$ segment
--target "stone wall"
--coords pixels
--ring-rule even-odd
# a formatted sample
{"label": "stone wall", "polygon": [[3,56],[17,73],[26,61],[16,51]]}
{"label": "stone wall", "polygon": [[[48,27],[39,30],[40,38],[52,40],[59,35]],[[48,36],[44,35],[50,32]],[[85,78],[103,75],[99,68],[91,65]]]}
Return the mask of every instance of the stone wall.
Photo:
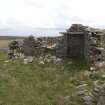
{"label": "stone wall", "polygon": [[86,36],[85,41],[85,46],[86,46],[85,50],[86,48],[85,53],[85,58],[88,62],[90,66],[90,70],[93,70],[103,68],[105,65],[105,61],[104,63],[105,59],[105,48],[104,50],[105,46],[104,48],[105,44],[105,41],[104,43],[105,38],[105,34],[100,30],[98,30],[94,29],[94,30],[90,28],[91,29],[87,29],[86,31],[87,35],[86,33],[85,38]]}
{"label": "stone wall", "polygon": [[83,56],[87,63],[90,67],[90,70],[94,70],[102,68],[105,66],[105,48],[104,50],[105,46],[105,32],[104,34],[101,30],[92,28],[78,24],[73,24],[67,31],[62,33],[63,35],[64,33],[64,41],[63,43],[65,47],[63,49],[65,55],[63,56],[72,58],[77,57],[75,58],[82,56]]}

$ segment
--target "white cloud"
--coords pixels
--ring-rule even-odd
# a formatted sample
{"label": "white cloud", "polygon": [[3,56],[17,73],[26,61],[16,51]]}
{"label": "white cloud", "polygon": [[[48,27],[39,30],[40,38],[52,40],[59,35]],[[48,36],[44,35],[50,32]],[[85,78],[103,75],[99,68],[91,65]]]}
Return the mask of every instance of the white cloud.
{"label": "white cloud", "polygon": [[105,16],[104,12],[105,8],[104,3],[105,5],[105,0],[0,0],[0,28],[9,27],[18,27],[22,26],[33,27],[68,27],[70,24],[75,23],[80,23],[93,26],[103,26],[105,21]]}

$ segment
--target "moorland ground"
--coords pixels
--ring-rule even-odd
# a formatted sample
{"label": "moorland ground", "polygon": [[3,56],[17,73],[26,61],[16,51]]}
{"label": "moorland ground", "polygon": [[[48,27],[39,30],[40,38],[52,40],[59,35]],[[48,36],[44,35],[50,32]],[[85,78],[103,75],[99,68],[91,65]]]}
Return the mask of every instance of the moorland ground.
{"label": "moorland ground", "polygon": [[[90,85],[91,83],[91,79],[87,78],[86,79],[83,75],[84,70],[87,70],[87,67],[83,60],[79,61],[75,61],[71,60],[67,61],[64,61],[61,63],[56,64],[52,63],[39,64],[36,59],[33,63],[32,63],[25,65],[23,63],[22,59],[18,59],[13,61],[12,60],[8,60],[8,58],[6,54],[0,54],[0,104],[5,105],[77,105],[81,105],[81,103],[79,104],[78,101],[75,100],[78,100],[72,97],[71,97],[74,91],[75,91],[75,87],[79,85],[81,80],[89,83]],[[90,84],[89,82],[90,80]]]}

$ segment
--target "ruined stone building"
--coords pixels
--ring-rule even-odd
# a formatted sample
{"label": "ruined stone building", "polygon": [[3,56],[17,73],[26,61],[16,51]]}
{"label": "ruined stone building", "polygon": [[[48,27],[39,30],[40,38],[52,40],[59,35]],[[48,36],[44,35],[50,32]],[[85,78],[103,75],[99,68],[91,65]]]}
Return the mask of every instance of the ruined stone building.
{"label": "ruined stone building", "polygon": [[96,29],[81,25],[82,24],[73,24],[66,32],[62,32],[64,38],[63,41],[64,46],[63,51],[63,53],[65,57],[76,58],[81,58],[81,57],[85,59],[87,63],[90,67],[91,70],[99,69],[104,67],[105,63],[105,48],[104,50],[105,46],[105,34],[102,30]]}

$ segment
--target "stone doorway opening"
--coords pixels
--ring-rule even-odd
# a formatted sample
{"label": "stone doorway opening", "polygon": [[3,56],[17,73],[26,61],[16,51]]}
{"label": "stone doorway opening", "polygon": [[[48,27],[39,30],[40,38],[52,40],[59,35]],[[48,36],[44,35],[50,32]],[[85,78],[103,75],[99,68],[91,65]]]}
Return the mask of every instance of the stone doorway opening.
{"label": "stone doorway opening", "polygon": [[84,58],[84,47],[85,47],[84,43],[85,37],[84,38],[84,33],[80,32],[70,32],[67,36],[67,56],[71,58]]}

